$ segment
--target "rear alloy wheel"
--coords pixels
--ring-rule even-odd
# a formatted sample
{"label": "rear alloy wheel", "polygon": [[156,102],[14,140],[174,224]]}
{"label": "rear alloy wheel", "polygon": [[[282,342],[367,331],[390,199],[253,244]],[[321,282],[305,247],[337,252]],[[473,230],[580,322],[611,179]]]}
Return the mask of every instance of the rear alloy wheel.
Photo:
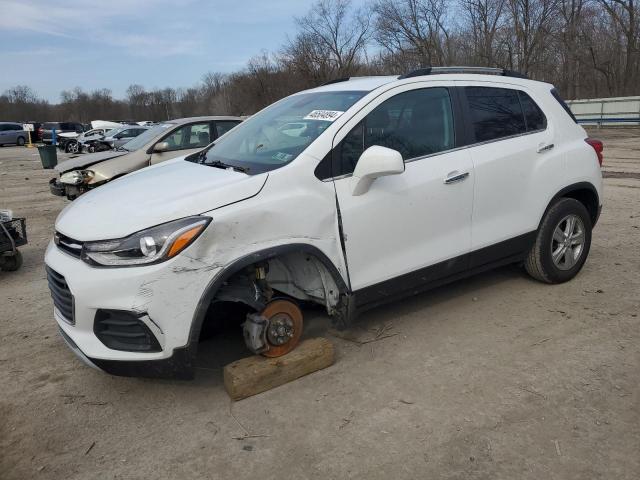
{"label": "rear alloy wheel", "polygon": [[287,354],[296,347],[300,340],[303,328],[303,316],[299,307],[294,303],[288,300],[279,299],[269,302],[261,313],[269,322],[266,333],[266,339],[269,346],[268,350],[262,353],[263,356],[270,357],[278,357]]}
{"label": "rear alloy wheel", "polygon": [[548,211],[543,220],[537,235],[536,241],[525,261],[525,268],[531,276],[546,283],[561,283],[572,279],[581,269],[589,253],[591,238],[592,223],[588,212],[582,203],[572,198],[561,198]]}
{"label": "rear alloy wheel", "polygon": [[25,139],[22,137],[18,137],[17,140],[17,146],[24,146],[25,144]]}

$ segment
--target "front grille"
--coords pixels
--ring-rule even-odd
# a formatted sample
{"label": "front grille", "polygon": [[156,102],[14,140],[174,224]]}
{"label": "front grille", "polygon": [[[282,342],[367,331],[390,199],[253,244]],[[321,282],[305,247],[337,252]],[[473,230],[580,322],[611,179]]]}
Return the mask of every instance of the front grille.
{"label": "front grille", "polygon": [[96,314],[94,324],[94,333],[107,347],[115,350],[153,352],[162,351],[157,339],[147,326],[136,314],[127,311],[113,310],[107,310],[99,309]]}
{"label": "front grille", "polygon": [[80,258],[83,246],[83,242],[77,241],[58,232],[56,232],[54,238],[54,242],[60,249],[69,254],[77,258]]}
{"label": "front grille", "polygon": [[47,278],[53,302],[55,307],[62,316],[64,320],[71,324],[75,324],[74,311],[74,299],[64,277],[50,268],[46,266]]}

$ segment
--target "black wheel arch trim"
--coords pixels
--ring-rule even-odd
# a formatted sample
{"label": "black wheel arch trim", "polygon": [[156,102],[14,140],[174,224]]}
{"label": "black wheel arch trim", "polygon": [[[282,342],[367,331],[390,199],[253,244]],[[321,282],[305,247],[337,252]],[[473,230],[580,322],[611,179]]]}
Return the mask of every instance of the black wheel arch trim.
{"label": "black wheel arch trim", "polygon": [[596,202],[596,212],[593,213],[587,209],[592,216],[592,227],[595,227],[599,217],[601,208],[600,198],[596,188],[591,182],[577,182],[563,188],[559,191],[551,198],[546,207],[543,214],[539,220],[538,230],[541,224],[552,205],[559,199],[565,197],[570,193],[582,190],[588,190],[595,196]]}
{"label": "black wheel arch trim", "polygon": [[223,283],[240,270],[254,263],[290,253],[300,253],[312,255],[318,259],[331,274],[337,286],[342,294],[350,295],[350,289],[334,263],[317,247],[304,243],[285,244],[261,250],[242,256],[226,266],[222,271],[213,277],[207,286],[196,307],[190,327],[188,342],[185,348],[189,351],[187,355],[191,359],[189,364],[194,366],[197,353],[200,332],[210,304]]}

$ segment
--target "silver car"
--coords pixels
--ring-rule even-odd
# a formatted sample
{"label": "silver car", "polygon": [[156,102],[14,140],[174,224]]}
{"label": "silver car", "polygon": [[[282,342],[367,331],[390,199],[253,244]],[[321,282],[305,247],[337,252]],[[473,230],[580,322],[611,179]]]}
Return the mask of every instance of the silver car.
{"label": "silver car", "polygon": [[27,139],[28,132],[24,131],[22,125],[17,123],[7,122],[0,122],[0,146],[11,144],[22,146],[26,143]]}
{"label": "silver car", "polygon": [[58,164],[55,168],[61,177],[51,179],[49,183],[52,194],[73,199],[86,192],[117,178],[150,165],[198,152],[219,138],[241,122],[244,118],[228,116],[207,116],[177,119],[161,123],[148,129],[116,150],[94,153],[69,159]]}
{"label": "silver car", "polygon": [[146,131],[148,127],[135,125],[137,126],[127,126],[109,131],[101,141],[114,149],[117,149],[134,138]]}

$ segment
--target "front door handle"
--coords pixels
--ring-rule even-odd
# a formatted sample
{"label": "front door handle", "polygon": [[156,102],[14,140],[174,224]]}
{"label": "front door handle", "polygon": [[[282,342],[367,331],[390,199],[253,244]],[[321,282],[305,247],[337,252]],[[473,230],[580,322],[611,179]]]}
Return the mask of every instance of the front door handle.
{"label": "front door handle", "polygon": [[450,172],[447,176],[444,181],[445,184],[452,184],[460,182],[465,180],[469,176],[469,172],[465,172],[461,173],[457,171],[453,171],[455,172]]}

